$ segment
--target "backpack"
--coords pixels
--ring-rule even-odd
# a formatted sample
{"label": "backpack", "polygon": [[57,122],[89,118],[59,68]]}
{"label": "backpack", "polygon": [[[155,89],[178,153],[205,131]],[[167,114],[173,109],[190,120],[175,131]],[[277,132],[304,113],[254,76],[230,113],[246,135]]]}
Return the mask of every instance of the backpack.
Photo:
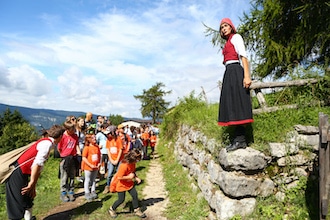
{"label": "backpack", "polygon": [[3,184],[9,177],[16,168],[13,165],[13,164],[28,148],[32,146],[35,142],[33,142],[25,146],[15,149],[4,154],[0,155],[0,162],[1,160],[0,167],[0,183]]}

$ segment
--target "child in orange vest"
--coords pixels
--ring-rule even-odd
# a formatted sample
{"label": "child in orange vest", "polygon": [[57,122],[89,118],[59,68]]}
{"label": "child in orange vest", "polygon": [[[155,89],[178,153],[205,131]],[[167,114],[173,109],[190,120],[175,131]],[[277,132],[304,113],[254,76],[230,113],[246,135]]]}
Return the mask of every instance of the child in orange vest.
{"label": "child in orange vest", "polygon": [[146,160],[148,159],[148,148],[150,140],[149,132],[149,128],[147,127],[145,127],[144,130],[141,135],[141,138],[143,145],[142,149],[143,159]]}
{"label": "child in orange vest", "polygon": [[115,212],[116,208],[120,205],[125,201],[125,196],[127,190],[132,198],[132,202],[135,215],[141,218],[145,218],[146,216],[140,209],[138,205],[139,199],[138,201],[138,196],[137,191],[135,187],[135,183],[137,184],[141,183],[141,179],[138,178],[136,174],[136,162],[141,160],[141,152],[137,149],[133,149],[127,153],[124,158],[120,166],[119,167],[118,171],[113,178],[110,187],[110,192],[118,192],[118,199],[114,203],[109,209],[108,211],[111,217],[113,218],[117,217],[117,213]]}
{"label": "child in orange vest", "polygon": [[155,134],[153,130],[150,130],[150,142],[151,154],[153,157],[154,159],[154,153],[157,140],[157,136]]}
{"label": "child in orange vest", "polygon": [[108,166],[107,171],[108,169],[107,178],[107,182],[105,187],[103,193],[104,194],[108,193],[113,172],[116,170],[116,172],[120,163],[124,157],[123,149],[124,149],[122,141],[123,140],[119,137],[118,137],[115,131],[111,131],[108,135],[108,138],[106,142],[106,147],[108,150]]}
{"label": "child in orange vest", "polygon": [[[81,169],[84,170],[85,177],[84,188],[85,194],[85,198],[89,201],[98,198],[98,197],[95,190],[96,190],[96,182],[95,180],[98,173],[99,168],[101,164],[101,154],[99,146],[96,143],[96,138],[94,134],[87,134],[85,138],[85,146],[83,150],[82,156],[82,160]],[[91,186],[91,191],[90,189]]]}

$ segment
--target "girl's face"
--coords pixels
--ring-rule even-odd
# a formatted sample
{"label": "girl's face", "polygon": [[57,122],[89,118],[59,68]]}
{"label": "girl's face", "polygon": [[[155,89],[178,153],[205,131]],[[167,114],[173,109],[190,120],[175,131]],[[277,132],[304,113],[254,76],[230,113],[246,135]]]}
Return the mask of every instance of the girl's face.
{"label": "girl's face", "polygon": [[227,36],[231,34],[232,32],[232,28],[229,24],[225,23],[223,23],[222,25],[221,23],[220,30],[221,34],[226,37]]}
{"label": "girl's face", "polygon": [[96,144],[96,137],[97,136],[93,135],[92,134],[91,138],[90,142],[91,140],[91,144]]}
{"label": "girl's face", "polygon": [[83,127],[84,125],[84,120],[85,119],[81,118],[77,121],[79,127]]}
{"label": "girl's face", "polygon": [[110,140],[111,141],[114,137],[110,132],[107,136],[108,140]]}

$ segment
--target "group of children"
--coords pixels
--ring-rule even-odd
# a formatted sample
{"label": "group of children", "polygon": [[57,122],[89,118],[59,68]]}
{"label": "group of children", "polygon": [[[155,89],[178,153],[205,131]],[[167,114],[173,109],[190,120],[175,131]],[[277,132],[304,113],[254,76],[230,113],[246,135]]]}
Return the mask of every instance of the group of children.
{"label": "group of children", "polygon": [[154,149],[157,141],[157,137],[153,131],[147,126],[136,127],[120,126],[116,127],[103,121],[98,125],[94,126],[90,126],[86,120],[87,114],[86,118],[70,116],[67,117],[63,125],[65,129],[62,139],[56,146],[61,158],[60,166],[61,192],[60,198],[64,202],[74,201],[74,181],[76,176],[83,176],[85,197],[88,202],[98,198],[96,191],[96,180],[98,176],[104,176],[106,179],[106,184],[103,193],[118,192],[118,198],[109,209],[109,213],[112,218],[117,216],[115,209],[125,201],[125,192],[128,191],[133,200],[132,202],[135,214],[142,218],[147,217],[140,209],[138,205],[138,196],[135,188],[135,184],[139,184],[141,181],[137,176],[135,172],[135,164],[140,160],[149,158],[148,151],[148,147],[152,148],[150,155],[154,156]]}

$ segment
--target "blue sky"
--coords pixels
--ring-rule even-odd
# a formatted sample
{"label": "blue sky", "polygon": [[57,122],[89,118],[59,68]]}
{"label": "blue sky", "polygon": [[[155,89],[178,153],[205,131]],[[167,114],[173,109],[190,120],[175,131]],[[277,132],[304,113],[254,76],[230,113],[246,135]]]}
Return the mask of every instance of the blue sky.
{"label": "blue sky", "polygon": [[2,0],[0,6],[0,103],[27,107],[48,109],[91,112],[102,115],[117,114],[127,117],[141,117],[140,109],[141,103],[133,97],[150,88],[158,82],[165,83],[165,91],[172,90],[171,94],[164,97],[172,106],[176,104],[178,99],[188,95],[193,91],[198,95],[204,87],[209,103],[218,102],[219,96],[218,81],[222,80],[224,68],[222,64],[222,56],[205,35],[203,23],[217,30],[222,17],[230,17],[237,27],[240,23],[239,18],[250,9],[249,1],[234,0],[230,1],[220,0],[57,0]]}

